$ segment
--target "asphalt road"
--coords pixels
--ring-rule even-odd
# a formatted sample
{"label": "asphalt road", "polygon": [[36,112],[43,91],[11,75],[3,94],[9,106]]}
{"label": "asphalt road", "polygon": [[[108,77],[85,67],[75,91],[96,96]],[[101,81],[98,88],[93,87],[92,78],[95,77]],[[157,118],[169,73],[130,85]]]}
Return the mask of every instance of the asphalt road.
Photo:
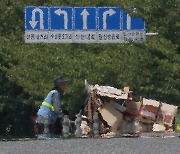
{"label": "asphalt road", "polygon": [[114,138],[112,139],[68,139],[64,140],[60,139],[42,140],[28,141],[11,141],[5,142],[1,141],[0,144],[0,154],[180,154],[180,138]]}

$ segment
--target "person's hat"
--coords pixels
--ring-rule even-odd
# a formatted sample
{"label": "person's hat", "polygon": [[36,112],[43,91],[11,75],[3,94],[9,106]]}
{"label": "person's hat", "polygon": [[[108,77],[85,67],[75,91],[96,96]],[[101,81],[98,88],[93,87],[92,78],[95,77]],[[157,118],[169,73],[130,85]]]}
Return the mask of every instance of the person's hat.
{"label": "person's hat", "polygon": [[58,77],[58,78],[54,80],[54,87],[58,86],[59,84],[68,82],[70,80],[66,80],[62,77]]}

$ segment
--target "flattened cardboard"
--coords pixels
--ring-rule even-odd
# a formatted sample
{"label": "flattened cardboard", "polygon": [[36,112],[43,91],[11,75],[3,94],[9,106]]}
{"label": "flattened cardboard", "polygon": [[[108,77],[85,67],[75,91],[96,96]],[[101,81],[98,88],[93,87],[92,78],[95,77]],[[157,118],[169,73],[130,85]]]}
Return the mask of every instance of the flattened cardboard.
{"label": "flattened cardboard", "polygon": [[115,108],[113,105],[114,104],[108,103],[107,102],[101,110],[99,107],[98,111],[99,109],[99,112],[104,120],[108,123],[109,126],[111,126],[111,131],[115,133],[117,133],[118,132],[123,119],[123,116],[121,112],[120,112],[116,109]]}

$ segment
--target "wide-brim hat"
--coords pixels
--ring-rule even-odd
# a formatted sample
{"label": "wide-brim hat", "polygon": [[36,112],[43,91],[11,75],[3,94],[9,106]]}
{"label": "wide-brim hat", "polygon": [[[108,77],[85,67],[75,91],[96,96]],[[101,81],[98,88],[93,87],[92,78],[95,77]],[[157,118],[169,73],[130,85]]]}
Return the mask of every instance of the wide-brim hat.
{"label": "wide-brim hat", "polygon": [[69,81],[69,80],[63,78],[63,77],[59,77],[55,79],[54,82],[54,87],[55,87],[63,83],[65,83]]}

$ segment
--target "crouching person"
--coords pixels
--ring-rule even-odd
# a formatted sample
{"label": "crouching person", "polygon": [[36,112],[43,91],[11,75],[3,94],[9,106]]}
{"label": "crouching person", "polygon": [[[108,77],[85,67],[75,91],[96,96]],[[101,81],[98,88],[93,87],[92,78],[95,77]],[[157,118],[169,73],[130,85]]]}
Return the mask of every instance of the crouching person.
{"label": "crouching person", "polygon": [[61,101],[63,96],[63,92],[66,90],[67,86],[67,81],[69,80],[64,80],[61,76],[54,81],[54,87],[48,94],[44,100],[37,114],[36,124],[37,123],[38,123],[39,129],[39,133],[38,137],[41,138],[49,138],[58,137],[56,136],[61,134],[60,133],[62,126],[60,123],[62,121],[63,115],[62,106]]}

